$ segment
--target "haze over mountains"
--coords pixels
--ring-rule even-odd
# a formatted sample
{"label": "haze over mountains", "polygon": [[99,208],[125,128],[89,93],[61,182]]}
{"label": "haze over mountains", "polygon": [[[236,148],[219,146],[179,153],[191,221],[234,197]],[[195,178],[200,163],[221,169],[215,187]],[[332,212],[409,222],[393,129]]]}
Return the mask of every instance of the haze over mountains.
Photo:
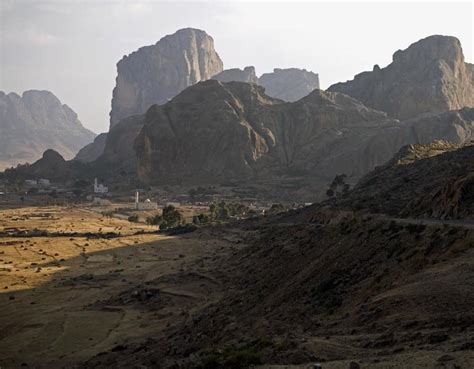
{"label": "haze over mountains", "polygon": [[12,93],[6,94],[0,91],[0,170],[21,163],[32,163],[41,157],[44,151],[48,149],[53,149],[59,152],[67,159],[72,159],[80,148],[94,140],[95,134],[82,126],[75,112],[68,106],[60,102],[58,98],[48,91],[29,90],[24,92],[22,96]]}
{"label": "haze over mountains", "polygon": [[155,45],[144,47],[123,58],[117,65],[117,84],[113,92],[110,133],[99,136],[77,154],[76,160],[90,163],[117,179],[118,173],[148,184],[216,184],[228,181],[247,183],[265,180],[279,181],[285,178],[298,178],[300,188],[311,187],[312,196],[337,174],[344,173],[352,183],[374,168],[387,162],[403,145],[445,140],[462,145],[470,142],[473,137],[474,79],[471,64],[465,63],[460,43],[456,38],[447,36],[430,36],[393,55],[393,63],[385,68],[363,73],[351,81],[331,86],[327,92],[319,90],[318,74],[298,69],[279,70],[257,77],[254,67],[226,70],[214,47],[212,38],[203,31],[187,28],[163,38]]}
{"label": "haze over mountains", "polygon": [[[138,115],[122,122],[113,139],[105,140],[107,149],[98,161],[117,172],[121,169],[147,183],[166,184],[220,183],[228,180],[248,182],[289,177],[299,177],[301,186],[327,184],[337,173],[345,173],[352,182],[374,168],[387,162],[403,145],[445,140],[460,144],[470,143],[474,130],[473,109],[465,108],[456,111],[451,109],[474,106],[471,94],[473,83],[470,64],[465,63],[459,41],[453,37],[431,36],[412,45],[407,50],[395,52],[393,64],[381,71],[368,73],[369,77],[375,74],[379,84],[369,83],[359,89],[378,98],[383,105],[357,94],[357,89],[345,88],[346,84],[331,86],[330,91],[342,90],[350,96],[366,100],[367,105],[344,94],[317,90],[291,104],[272,98],[266,90],[255,84],[271,80],[267,75],[257,78],[254,68],[224,70],[212,78],[223,82],[201,82],[186,89],[166,103],[153,106],[146,114]],[[306,89],[308,79],[317,82],[317,75],[296,69],[290,81]],[[292,71],[275,70],[275,75],[291,75]],[[372,105],[380,110],[371,110]]]}

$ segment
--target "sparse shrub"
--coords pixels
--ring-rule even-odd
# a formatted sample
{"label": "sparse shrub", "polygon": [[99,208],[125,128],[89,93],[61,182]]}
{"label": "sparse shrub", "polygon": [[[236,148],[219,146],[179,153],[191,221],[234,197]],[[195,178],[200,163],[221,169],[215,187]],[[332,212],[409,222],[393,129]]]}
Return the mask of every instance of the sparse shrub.
{"label": "sparse shrub", "polygon": [[178,226],[182,221],[182,215],[172,204],[163,208],[162,215],[158,215],[147,217],[146,222],[150,225],[158,225],[162,231],[164,230]]}
{"label": "sparse shrub", "polygon": [[128,217],[128,221],[131,222],[135,223],[139,222],[139,216],[135,214],[133,215],[132,215]]}
{"label": "sparse shrub", "polygon": [[334,179],[330,185],[328,191],[327,189],[326,194],[329,198],[330,197],[344,196],[348,194],[350,190],[350,184],[345,183],[345,181],[347,177],[345,174],[339,174],[341,175],[336,175]]}
{"label": "sparse shrub", "polygon": [[160,225],[162,222],[162,216],[160,215],[154,215],[156,216],[151,216],[146,218],[146,223],[149,225]]}
{"label": "sparse shrub", "polygon": [[202,225],[210,223],[210,218],[208,215],[201,213],[201,214],[193,216],[193,223],[198,225]]}
{"label": "sparse shrub", "polygon": [[185,223],[187,224],[181,224],[175,227],[171,228],[169,228],[166,230],[168,235],[179,235],[181,234],[190,233],[194,231],[198,228],[195,224],[189,223]]}
{"label": "sparse shrub", "polygon": [[210,217],[212,220],[223,221],[227,220],[231,217],[244,217],[248,216],[251,211],[249,207],[243,204],[239,203],[226,203],[225,201],[216,202],[211,204],[209,208],[210,213]]}

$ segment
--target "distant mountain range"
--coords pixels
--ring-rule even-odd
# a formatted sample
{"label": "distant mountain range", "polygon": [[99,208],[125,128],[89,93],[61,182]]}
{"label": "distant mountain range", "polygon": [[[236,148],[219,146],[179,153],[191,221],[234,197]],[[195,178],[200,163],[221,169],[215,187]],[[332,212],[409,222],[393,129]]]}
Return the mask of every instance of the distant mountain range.
{"label": "distant mountain range", "polygon": [[[316,196],[335,175],[344,173],[352,184],[375,167],[385,164],[406,144],[428,144],[435,140],[444,140],[460,145],[469,144],[474,137],[474,87],[473,66],[465,62],[460,43],[456,38],[447,36],[430,36],[413,44],[405,50],[396,52],[390,65],[382,69],[376,66],[373,72],[364,72],[351,81],[334,85],[325,92],[314,88],[319,85],[318,75],[298,69],[279,70],[257,77],[253,68],[223,70],[222,62],[213,47],[213,39],[202,30],[184,29],[162,39],[155,45],[142,48],[121,60],[118,65],[117,84],[113,93],[110,131],[82,149],[75,158],[99,169],[113,180],[126,176],[150,184],[218,184],[230,181],[237,184],[265,181],[267,188],[271,187],[269,180],[281,183],[286,178],[294,178],[290,187],[274,190],[290,198],[296,193],[304,199]],[[298,94],[308,95],[298,99],[288,95],[294,86],[300,86]],[[275,95],[287,93],[286,102],[270,95],[269,90]],[[312,189],[302,196],[300,189]]]}
{"label": "distant mountain range", "polygon": [[79,150],[94,139],[95,134],[89,130],[83,127],[76,114],[70,107],[61,103],[58,98],[48,91],[29,90],[24,92],[22,96],[12,93],[6,94],[0,91],[0,170],[8,167],[27,162],[32,163],[40,158],[45,150],[53,149],[59,152],[67,159],[72,159]]}

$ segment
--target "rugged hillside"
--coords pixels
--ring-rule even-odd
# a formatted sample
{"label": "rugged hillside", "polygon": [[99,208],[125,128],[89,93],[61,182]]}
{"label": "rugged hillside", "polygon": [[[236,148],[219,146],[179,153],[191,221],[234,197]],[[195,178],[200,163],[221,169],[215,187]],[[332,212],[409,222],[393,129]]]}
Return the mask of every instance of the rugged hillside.
{"label": "rugged hillside", "polygon": [[207,182],[217,183],[224,180],[248,181],[286,176],[310,178],[321,184],[329,183],[336,174],[344,173],[353,181],[377,166],[385,163],[406,143],[428,143],[437,139],[444,139],[461,144],[471,141],[474,130],[474,109],[467,109],[430,116],[426,116],[402,122],[388,119],[384,113],[367,108],[359,102],[345,95],[317,90],[295,103],[282,103],[265,95],[262,87],[238,82],[222,83],[210,80],[189,88],[165,105],[152,107],[147,113],[144,126],[135,143],[138,160],[138,171],[140,179],[153,183],[182,183]]}
{"label": "rugged hillside", "polygon": [[61,103],[50,91],[42,91],[32,90],[24,92],[22,97],[14,93],[6,94],[0,91],[0,170],[20,163],[33,162],[39,159],[44,151],[51,148],[61,153],[65,158],[70,159],[75,155],[80,148],[94,140],[95,134],[83,127],[76,114],[72,109]]}
{"label": "rugged hillside", "polygon": [[117,66],[117,72],[116,85],[113,92],[112,107],[110,114],[111,128],[122,119],[137,114],[143,114],[151,105],[165,103],[187,87],[202,80],[206,80],[223,70],[223,63],[214,49],[213,39],[203,31],[195,29],[186,28],[164,37],[154,45],[143,47],[120,60]]}
{"label": "rugged hillside", "polygon": [[356,76],[354,80],[333,85],[327,90],[347,94],[361,101],[368,106],[386,112],[391,116],[402,119],[410,118],[422,113],[436,113],[468,107],[474,107],[474,66],[465,62],[461,46],[459,40],[453,37],[443,36],[430,36],[413,44],[405,50],[399,50],[393,56],[393,62],[385,68],[381,69],[376,65],[372,72],[364,72]]}
{"label": "rugged hillside", "polygon": [[355,210],[360,210],[364,209],[373,213],[382,213],[396,216],[448,218],[467,218],[474,219],[474,146],[467,146],[461,149],[458,145],[442,142],[435,142],[428,145],[410,145],[405,147],[387,164],[374,170],[362,179],[347,198],[337,199],[336,203],[338,207]]}
{"label": "rugged hillside", "polygon": [[306,96],[314,90],[319,88],[319,75],[304,69],[291,68],[285,69],[275,68],[273,72],[263,74],[259,79],[259,84],[265,88],[265,93],[269,96],[291,102],[296,101]]}
{"label": "rugged hillside", "polygon": [[[224,228],[214,227],[201,231],[193,237],[200,240],[208,235],[234,241],[234,252],[227,258],[214,258],[210,267],[204,268],[202,263],[175,274],[171,280],[177,285],[194,279],[211,290],[218,288],[221,292],[203,308],[184,314],[182,320],[137,340],[124,340],[107,352],[99,355],[84,364],[82,368],[125,368],[137,366],[172,368],[246,368],[258,364],[304,364],[299,368],[307,368],[310,363],[321,362],[329,368],[354,368],[348,362],[358,362],[362,368],[468,368],[473,359],[474,315],[471,307],[474,302],[469,283],[474,279],[473,231],[461,226],[412,224],[370,216],[332,217],[322,212],[306,211],[303,215],[291,213],[267,220],[259,219]],[[168,300],[164,292],[162,301],[153,304],[142,300],[136,309],[155,309],[157,314],[165,313]],[[158,279],[147,281],[147,289],[164,282]],[[120,295],[108,301],[119,301]]]}
{"label": "rugged hillside", "polygon": [[331,177],[335,172],[352,170],[355,174],[365,172],[371,168],[369,163],[356,164],[355,152],[359,153],[381,127],[390,124],[383,113],[368,109],[357,101],[344,95],[317,90],[304,99],[294,103],[282,103],[265,95],[263,88],[255,85],[233,82],[226,84],[211,80],[188,88],[170,102],[162,106],[153,106],[147,113],[144,126],[135,143],[138,160],[139,175],[142,180],[156,182],[214,181],[232,179],[246,180],[288,174],[313,176],[322,174]]}
{"label": "rugged hillside", "polygon": [[143,126],[145,115],[136,115],[124,119],[117,123],[109,132],[104,147],[103,152],[95,161],[94,166],[101,169],[104,173],[115,178],[119,177],[131,179],[136,177],[137,169],[137,163],[136,154],[134,150],[134,142]]}

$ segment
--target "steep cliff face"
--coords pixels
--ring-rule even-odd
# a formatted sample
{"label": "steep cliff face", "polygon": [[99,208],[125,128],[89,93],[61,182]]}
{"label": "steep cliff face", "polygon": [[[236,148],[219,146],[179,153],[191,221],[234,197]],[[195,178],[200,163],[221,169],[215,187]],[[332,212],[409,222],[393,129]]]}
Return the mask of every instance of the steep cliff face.
{"label": "steep cliff face", "polygon": [[246,66],[243,70],[238,68],[228,69],[224,70],[211,78],[223,82],[242,82],[253,83],[258,84],[258,78],[256,75],[255,68],[252,66]]}
{"label": "steep cliff face", "polygon": [[465,109],[403,121],[387,118],[386,114],[366,107],[358,101],[346,95],[318,90],[295,103],[285,103],[267,96],[261,86],[236,82],[226,83],[210,80],[188,88],[164,106],[154,106],[147,112],[144,125],[135,142],[138,161],[138,175],[143,181],[153,183],[218,183],[229,179],[247,181],[288,176],[312,178],[323,183],[330,181],[336,174],[345,173],[353,182],[375,167],[385,163],[404,145],[410,143],[428,143],[434,140],[448,140],[460,144],[468,143],[474,136],[474,109]]}
{"label": "steep cliff face", "polygon": [[142,114],[153,104],[163,104],[187,87],[203,80],[207,80],[223,70],[223,63],[214,49],[213,39],[203,31],[195,29],[188,28],[179,30],[175,34],[166,36],[154,45],[143,47],[122,59],[117,65],[117,71],[116,86],[113,91],[112,108],[110,115],[111,128],[122,119],[137,114]]}
{"label": "steep cliff face", "polygon": [[276,68],[272,73],[263,74],[259,79],[259,84],[265,88],[265,93],[269,96],[290,102],[296,101],[306,96],[315,89],[319,89],[319,75],[304,69],[291,68],[287,69],[280,69]]}
{"label": "steep cliff face", "polygon": [[474,107],[474,75],[472,65],[465,63],[461,46],[459,40],[453,37],[443,36],[430,36],[415,43],[405,50],[399,50],[393,56],[393,62],[385,68],[381,69],[375,65],[373,72],[365,72],[355,76],[354,80],[333,85],[327,90],[347,94],[361,101],[368,106],[386,112],[391,116],[401,119],[410,118],[422,113],[436,113],[468,107]]}
{"label": "steep cliff face", "polygon": [[143,126],[145,114],[128,117],[122,120],[112,127],[107,136],[103,151],[94,164],[98,168],[112,177],[126,177],[131,178],[136,177],[137,169],[137,163],[136,154],[134,150],[134,142]]}
{"label": "steep cliff face", "polygon": [[33,162],[40,158],[45,150],[53,149],[61,153],[65,158],[70,159],[75,155],[80,148],[94,140],[95,134],[83,127],[76,114],[72,109],[62,103],[50,91],[25,91],[21,97],[14,93],[6,94],[0,91],[0,169],[21,163]]}

